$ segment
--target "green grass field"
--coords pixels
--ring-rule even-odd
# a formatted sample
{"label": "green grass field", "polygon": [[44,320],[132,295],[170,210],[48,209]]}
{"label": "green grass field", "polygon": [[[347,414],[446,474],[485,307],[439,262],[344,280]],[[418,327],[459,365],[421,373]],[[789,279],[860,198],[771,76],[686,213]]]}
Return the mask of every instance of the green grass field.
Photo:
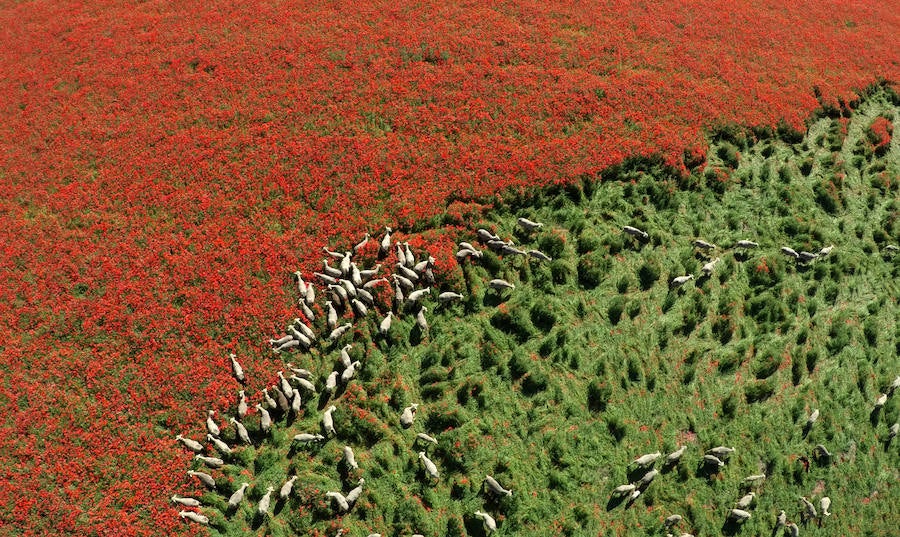
{"label": "green grass field", "polygon": [[[466,262],[439,278],[440,289],[464,293],[464,301],[445,307],[428,298],[430,330],[421,334],[409,312],[397,318],[387,339],[378,336],[380,313],[357,325],[351,355],[363,365],[348,389],[333,399],[337,437],[311,447],[291,446],[294,433],[319,431],[324,399],[309,399],[297,420],[279,419],[267,441],[239,450],[218,474],[219,492],[201,496],[213,535],[334,535],[340,527],[350,535],[484,535],[476,510],[492,513],[504,535],[666,535],[662,520],[674,513],[685,519],[672,533],[771,535],[779,509],[800,525],[803,497],[832,499],[832,517],[800,527],[804,536],[891,535],[900,527],[900,438],[888,444],[888,427],[900,418],[899,391],[875,414],[875,400],[900,373],[900,310],[897,305],[900,256],[885,249],[900,237],[900,138],[883,145],[869,126],[881,116],[900,130],[900,97],[877,87],[851,110],[824,109],[804,134],[788,129],[724,127],[711,133],[707,160],[684,177],[653,158],[636,158],[568,186],[508,195],[476,224],[555,258],[550,262],[486,252],[478,264]],[[680,444],[688,447],[678,467],[662,471],[632,505],[612,499],[613,488],[641,476],[628,473],[630,461],[645,453],[674,451]],[[306,353],[273,357],[312,370],[318,387],[338,361],[339,350],[350,336]],[[765,473],[750,519],[741,526],[725,523],[728,512],[748,489],[742,482],[747,475]],[[300,476],[288,503],[275,502],[270,518],[256,516],[256,504],[268,485],[277,489],[292,474]],[[366,479],[363,495],[349,513],[339,518],[324,491],[349,491],[361,476]],[[440,442],[426,450],[441,472],[439,480],[428,478],[417,457],[416,432],[427,432]],[[699,466],[705,451],[720,444],[737,449],[720,472],[709,474]],[[781,246],[813,252],[834,244],[832,253],[803,265],[779,252]],[[252,484],[236,514],[222,515],[228,496],[245,480]],[[487,473],[514,492],[498,500],[480,489]],[[515,228],[518,215],[546,223],[542,230],[528,235]],[[420,402],[414,426],[404,430],[398,421],[403,407]],[[353,446],[360,469],[348,471],[341,462],[343,445]],[[486,287],[490,278],[505,278],[517,287],[501,294]],[[623,224],[647,230],[650,239],[641,242],[622,233]],[[708,257],[691,243],[698,238],[719,245]],[[673,291],[667,282],[688,273],[698,278]],[[757,241],[760,248],[743,251],[730,247],[741,238]],[[712,258],[722,258],[710,277],[701,277],[700,267]],[[818,407],[822,415],[805,437],[806,416]],[[818,443],[830,450],[830,460],[813,454]],[[476,243],[474,230],[450,238]],[[244,420],[254,435],[259,420],[252,416]],[[295,286],[285,284],[286,298],[295,300]],[[223,434],[233,446],[233,427]]]}

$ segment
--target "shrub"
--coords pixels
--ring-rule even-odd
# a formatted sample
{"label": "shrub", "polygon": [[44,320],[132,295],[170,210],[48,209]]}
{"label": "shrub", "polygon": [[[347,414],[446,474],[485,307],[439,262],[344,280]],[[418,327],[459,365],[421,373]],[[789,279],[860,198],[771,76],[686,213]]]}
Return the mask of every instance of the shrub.
{"label": "shrub", "polygon": [[529,375],[525,376],[522,382],[522,393],[528,396],[533,396],[547,389],[549,382],[548,376],[542,372],[536,371]]}
{"label": "shrub", "polygon": [[752,368],[755,377],[759,380],[765,380],[776,372],[781,363],[781,359],[775,352],[767,351],[760,354],[758,354],[754,361]]}
{"label": "shrub", "polygon": [[603,276],[603,272],[596,256],[591,253],[580,258],[578,265],[578,276],[580,285],[584,288],[589,290],[597,287],[601,283]]}
{"label": "shrub", "polygon": [[555,230],[551,230],[541,235],[538,241],[538,249],[555,260],[563,256],[565,245],[564,237]]}
{"label": "shrub", "polygon": [[532,306],[530,314],[533,325],[539,329],[546,333],[552,329],[557,320],[556,316],[542,300],[541,302],[537,302]]}
{"label": "shrub", "polygon": [[775,387],[773,383],[767,380],[749,384],[745,388],[745,397],[748,404],[764,401],[773,395]]}
{"label": "shrub", "polygon": [[515,337],[521,342],[527,341],[532,336],[532,327],[527,317],[522,315],[513,315],[508,312],[502,311],[498,311],[490,318],[491,325],[498,329]]}
{"label": "shrub", "polygon": [[638,269],[638,276],[641,289],[645,291],[651,289],[660,276],[660,270],[657,264],[649,263],[645,263]]}
{"label": "shrub", "polygon": [[612,299],[607,311],[608,319],[613,326],[617,325],[621,318],[625,305],[625,299],[620,296],[616,296]]}
{"label": "shrub", "polygon": [[612,394],[612,388],[606,383],[595,379],[588,385],[587,394],[587,405],[589,410],[596,412],[604,411]]}

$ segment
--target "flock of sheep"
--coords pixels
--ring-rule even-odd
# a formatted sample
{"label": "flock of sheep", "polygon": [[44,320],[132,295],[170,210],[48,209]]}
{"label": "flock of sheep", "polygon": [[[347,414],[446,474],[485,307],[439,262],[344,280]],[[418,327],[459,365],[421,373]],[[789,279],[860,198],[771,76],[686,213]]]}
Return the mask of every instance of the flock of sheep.
{"label": "flock of sheep", "polygon": [[[327,290],[327,300],[316,308],[316,285],[305,281],[300,271],[295,272],[303,318],[295,318],[281,338],[269,340],[273,353],[338,345],[353,329],[354,325],[380,309],[386,313],[377,323],[379,334],[388,335],[395,315],[411,314],[424,335],[428,330],[426,301],[436,283],[433,271],[435,260],[431,255],[418,261],[408,242],[394,244],[397,261],[390,276],[377,277],[383,265],[367,269],[358,266],[353,258],[368,245],[371,237],[367,235],[349,251],[337,252],[322,248],[329,259],[324,259],[322,271],[313,274]],[[288,364],[289,377],[279,370],[276,384],[261,390],[263,404],[253,405],[259,417],[259,431],[268,436],[274,424],[272,414],[298,416],[303,410],[303,397],[321,395],[336,399],[353,380],[362,363],[351,358],[352,342],[340,347],[336,367],[321,379],[320,388],[316,386],[316,375],[309,370]],[[206,439],[219,456],[204,455],[207,445],[181,435],[175,437],[203,465],[213,470],[223,468],[234,449],[224,439],[211,409],[206,418]],[[613,489],[612,496],[632,504],[660,474],[653,466],[663,456],[658,451],[633,460],[635,480]],[[476,236],[482,244],[502,256],[522,256],[542,262],[552,260],[545,253],[532,249],[524,250],[485,229],[477,229]],[[751,511],[765,474],[746,477],[747,492],[727,514],[728,521],[739,524],[752,517]],[[301,432],[292,437],[297,445],[325,442],[340,435],[332,414],[337,408],[333,403],[321,413],[321,431]],[[338,515],[349,512],[364,492],[365,479],[360,477],[348,492],[328,491],[323,496]],[[416,453],[427,479],[440,479],[440,469],[428,455],[429,446],[438,445],[438,440],[425,432],[417,432],[413,445],[423,447]],[[246,393],[240,389],[235,414],[227,420],[234,428],[234,443],[249,445],[253,443],[244,423],[249,411]],[[700,465],[712,473],[721,472],[734,448],[718,446],[703,454]],[[801,522],[829,517],[830,498],[820,498],[819,512],[807,498],[802,498]],[[782,247],[781,251],[802,264],[830,254],[832,245],[813,253]],[[483,255],[483,251],[468,242],[461,242],[455,256],[458,262],[478,261]],[[488,474],[483,481],[483,490],[499,498],[513,493]],[[266,483],[265,493],[257,503],[256,510],[261,517],[268,517],[275,485]],[[243,502],[249,483],[245,482],[227,498],[228,513],[233,513]],[[419,405],[414,403],[403,409],[398,418],[404,430],[413,427]],[[387,229],[378,246],[378,259],[385,259],[392,251],[391,227]],[[497,531],[497,522],[491,514],[478,510],[473,513],[487,532]],[[777,517],[776,528],[783,527],[790,535],[797,536],[800,528],[781,511]],[[210,490],[217,490],[216,479],[207,472],[193,470],[188,472]],[[178,514],[183,518],[205,526],[210,520],[198,511],[183,508]],[[298,476],[294,475],[278,486],[278,499],[287,500],[291,495]],[[346,444],[343,448],[343,463],[348,470],[359,471],[353,448]],[[674,467],[680,463],[687,447],[682,446],[662,460],[664,467]],[[528,235],[543,227],[542,223],[519,217],[517,224]],[[232,375],[241,383],[245,382],[244,370],[232,353],[230,360]],[[633,226],[624,226],[623,232],[639,241],[648,241],[649,234]],[[190,508],[200,507],[200,501],[194,498],[172,495],[173,503]],[[441,304],[461,300],[464,296],[451,290],[437,294],[437,299]],[[493,279],[487,285],[498,292],[514,289],[515,285],[503,279]],[[887,393],[881,395],[875,403],[876,412],[900,385],[898,376]],[[692,244],[707,255],[718,247],[699,238]],[[670,288],[678,288],[694,278],[693,273],[671,279]],[[708,277],[720,261],[718,257],[708,261],[700,270]],[[681,515],[671,515],[665,521],[666,530],[683,522]],[[739,249],[758,248],[758,243],[742,239],[733,246]],[[820,413],[816,409],[806,422],[806,433],[812,428]],[[393,293],[387,305],[378,290],[385,286]],[[320,334],[313,327],[319,315],[316,310],[325,314]],[[897,435],[899,424],[895,423],[889,429],[890,439]],[[830,455],[824,446],[818,445],[821,455]]]}

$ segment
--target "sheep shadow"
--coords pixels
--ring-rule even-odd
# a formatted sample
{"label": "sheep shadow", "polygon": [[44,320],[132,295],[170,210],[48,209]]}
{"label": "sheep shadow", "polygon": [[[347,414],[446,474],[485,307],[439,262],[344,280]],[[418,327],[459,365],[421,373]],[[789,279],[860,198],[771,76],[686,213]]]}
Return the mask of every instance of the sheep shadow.
{"label": "sheep shadow", "polygon": [[806,423],[803,428],[802,431],[802,439],[806,439],[810,433],[814,425],[810,423]]}
{"label": "sheep shadow", "polygon": [[464,518],[464,524],[466,535],[474,537],[485,537],[487,533],[481,520],[473,516],[468,516]]}
{"label": "sheep shadow", "polygon": [[482,300],[482,306],[492,308],[499,306],[504,301],[502,297],[502,291],[492,290],[485,293]]}
{"label": "sheep shadow", "polygon": [[421,328],[418,324],[415,324],[411,330],[409,336],[408,341],[411,346],[418,346],[423,340],[425,335]]}
{"label": "sheep shadow", "polygon": [[721,469],[717,466],[711,465],[702,461],[698,463],[698,466],[695,472],[695,476],[699,479],[705,479],[708,481],[712,480],[713,478],[721,473]]}
{"label": "sheep shadow", "polygon": [[643,477],[652,470],[654,466],[651,465],[646,467],[636,467],[628,470],[626,475],[629,483],[634,483]]}
{"label": "sheep shadow", "polygon": [[608,512],[616,508],[625,503],[628,498],[628,495],[617,494],[613,493],[607,503],[606,508],[607,512]]}
{"label": "sheep shadow", "polygon": [[874,427],[876,427],[880,421],[881,412],[883,407],[875,407],[870,414],[869,418],[870,424]]}
{"label": "sheep shadow", "polygon": [[730,536],[735,535],[742,529],[742,524],[738,522],[730,517],[727,517],[721,528],[722,535]]}
{"label": "sheep shadow", "polygon": [[262,514],[258,512],[255,512],[251,521],[251,528],[255,531],[261,528],[264,523],[266,522],[267,516]]}

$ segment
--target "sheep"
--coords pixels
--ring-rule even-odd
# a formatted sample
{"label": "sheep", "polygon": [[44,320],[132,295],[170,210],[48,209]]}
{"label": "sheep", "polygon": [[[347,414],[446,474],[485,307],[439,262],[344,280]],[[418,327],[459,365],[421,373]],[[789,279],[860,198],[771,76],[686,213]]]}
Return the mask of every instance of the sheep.
{"label": "sheep", "polygon": [[245,495],[245,491],[250,485],[246,482],[240,485],[240,486],[230,497],[227,504],[229,510],[233,510],[237,508],[239,504],[243,501]]}
{"label": "sheep", "polygon": [[888,396],[884,393],[883,393],[881,394],[880,394],[875,403],[875,409],[878,410],[883,408],[887,401]]}
{"label": "sheep", "polygon": [[396,309],[399,313],[405,302],[405,298],[403,293],[403,289],[399,281],[395,280],[394,291],[394,296],[393,300],[394,304],[394,309]]}
{"label": "sheep", "polygon": [[333,417],[332,414],[336,409],[335,405],[331,405],[323,414],[322,419],[322,425],[325,433],[332,436],[336,435],[336,431],[334,427]]}
{"label": "sheep", "polygon": [[486,475],[483,481],[483,486],[488,490],[494,494],[499,495],[504,495],[508,497],[512,497],[512,490],[502,487],[498,481],[490,475]]}
{"label": "sheep", "polygon": [[801,496],[799,499],[804,504],[804,509],[803,518],[808,521],[817,518],[818,514],[813,504],[806,498]]}
{"label": "sheep", "polygon": [[261,429],[264,433],[268,433],[272,426],[272,420],[270,415],[266,409],[259,404],[255,405],[255,407],[260,413],[260,425]]}
{"label": "sheep", "polygon": [[499,240],[499,236],[496,235],[480,227],[476,232],[479,239],[483,242],[487,242],[491,240]]}
{"label": "sheep", "polygon": [[306,289],[306,285],[307,285],[302,276],[302,271],[298,270],[293,273],[293,276],[297,278],[298,290],[300,295],[305,295]]}
{"label": "sheep", "polygon": [[354,344],[348,344],[340,349],[340,360],[341,364],[345,367],[349,367],[352,362],[352,360],[349,354],[349,350],[351,350]]}
{"label": "sheep", "polygon": [[819,409],[817,408],[813,410],[813,411],[807,419],[805,427],[807,428],[811,428],[818,419],[820,414]]}
{"label": "sheep", "polygon": [[666,462],[665,460],[666,465],[673,465],[678,463],[682,457],[686,449],[686,445],[682,445],[679,449],[671,453],[666,456]]}
{"label": "sheep", "polygon": [[697,239],[693,241],[693,245],[703,250],[712,250],[718,247],[714,244],[710,243],[701,239]]}
{"label": "sheep", "polygon": [[337,383],[339,376],[338,371],[332,371],[326,379],[325,384],[324,391],[330,394],[334,393],[337,387]]}
{"label": "sheep", "polygon": [[305,301],[307,305],[311,307],[315,302],[315,290],[313,285],[308,285],[306,290]]}
{"label": "sheep", "polygon": [[370,239],[370,235],[366,232],[363,239],[352,247],[352,251],[354,255],[364,248]]}
{"label": "sheep", "polygon": [[293,374],[290,378],[292,380],[308,379],[312,377],[312,373],[308,370],[303,368],[298,368],[289,363],[288,362],[287,367]]}
{"label": "sheep", "polygon": [[711,275],[714,270],[715,266],[719,263],[721,259],[717,257],[713,260],[705,264],[701,268],[701,272],[707,277]]}
{"label": "sheep", "polygon": [[299,304],[306,319],[311,322],[315,322],[316,316],[312,309],[307,305],[305,301],[300,301]]}
{"label": "sheep", "polygon": [[170,499],[174,503],[189,507],[198,507],[202,504],[200,501],[194,498],[188,497],[182,497],[177,495],[173,495]]}
{"label": "sheep", "polygon": [[284,351],[300,346],[300,340],[292,339],[272,350],[274,353],[278,354]]}
{"label": "sheep", "polygon": [[300,377],[293,378],[301,387],[314,394],[317,392],[314,385],[311,381],[306,378]]}
{"label": "sheep", "polygon": [[344,459],[348,468],[353,469],[359,469],[358,465],[355,459],[355,455],[351,447],[345,445],[343,448]]}
{"label": "sheep", "polygon": [[421,299],[425,295],[431,293],[431,287],[426,287],[426,288],[418,290],[412,292],[407,295],[407,303],[414,303]]}
{"label": "sheep", "polygon": [[417,442],[419,440],[436,445],[438,444],[438,440],[433,437],[425,433],[417,433],[416,438]]}
{"label": "sheep", "polygon": [[752,517],[751,513],[744,510],[735,508],[730,510],[729,514],[729,518],[739,523],[746,521]]}
{"label": "sheep", "polygon": [[501,252],[505,248],[513,245],[513,241],[491,240],[487,242],[487,246],[492,250],[497,252]]}
{"label": "sheep", "polygon": [[448,303],[454,301],[461,300],[463,297],[463,295],[458,293],[448,291],[448,292],[439,293],[438,298],[439,302],[444,303]]}
{"label": "sheep", "polygon": [[405,265],[406,263],[406,258],[405,253],[403,249],[402,243],[398,243],[396,246],[396,252],[399,265],[400,264]]}
{"label": "sheep", "polygon": [[414,270],[409,268],[402,264],[396,263],[396,268],[399,275],[405,278],[414,284],[419,281],[420,277],[418,273]]}
{"label": "sheep", "polygon": [[888,390],[888,394],[891,395],[899,388],[900,388],[900,376],[897,376],[892,382],[889,387]]}
{"label": "sheep", "polygon": [[894,253],[900,251],[900,246],[899,246],[891,244],[886,246],[885,246],[884,250],[888,252]]}
{"label": "sheep", "polygon": [[249,445],[251,442],[248,433],[246,429],[242,424],[232,417],[229,421],[234,425],[237,433],[238,438],[244,443]]}
{"label": "sheep", "polygon": [[534,249],[530,249],[525,253],[531,257],[536,259],[540,261],[552,261],[552,258],[546,254],[538,250]]}
{"label": "sheep", "polygon": [[629,494],[634,491],[637,487],[633,484],[625,484],[619,486],[615,488],[613,493],[616,495],[622,495]]}
{"label": "sheep", "polygon": [[753,502],[755,498],[755,493],[751,491],[736,502],[736,507],[740,509],[747,509]]}
{"label": "sheep", "polygon": [[724,467],[725,463],[720,459],[716,456],[708,454],[703,456],[703,461],[704,465],[708,465],[710,466],[714,465],[720,468]]}
{"label": "sheep", "polygon": [[649,235],[645,232],[635,227],[630,226],[626,225],[627,226],[623,226],[623,232],[627,234],[643,240],[649,240]]}
{"label": "sheep", "polygon": [[744,479],[744,483],[749,484],[759,483],[760,482],[765,481],[767,475],[763,474],[752,475],[748,476]]}
{"label": "sheep", "polygon": [[825,496],[820,499],[820,507],[823,517],[831,516],[829,509],[831,505],[831,501],[829,497]]}
{"label": "sheep", "polygon": [[346,277],[350,275],[351,269],[351,264],[352,254],[348,250],[340,260],[340,269],[343,276]]}
{"label": "sheep", "polygon": [[343,274],[340,268],[332,267],[328,264],[328,259],[323,260],[323,273],[333,278],[340,278]]}
{"label": "sheep", "polygon": [[272,389],[275,394],[275,400],[276,398],[278,408],[283,412],[287,413],[290,409],[290,403],[287,397],[277,386],[273,386]]}
{"label": "sheep", "polygon": [[404,265],[409,268],[412,268],[415,264],[415,257],[412,252],[410,248],[409,242],[404,242],[405,252],[405,261]]}
{"label": "sheep", "polygon": [[541,228],[545,225],[540,222],[536,222],[520,216],[517,220],[517,224],[526,232],[532,232]]}
{"label": "sheep", "polygon": [[340,378],[342,383],[346,384],[350,382],[354,376],[357,370],[361,366],[361,362],[357,360],[351,363],[342,373]]}
{"label": "sheep", "polygon": [[412,426],[417,408],[419,405],[418,403],[414,403],[409,406],[403,409],[400,418],[400,423],[403,428],[408,428]]}
{"label": "sheep", "polygon": [[285,482],[282,486],[279,491],[279,498],[282,500],[286,500],[290,495],[293,489],[294,483],[298,478],[297,474],[293,476]]}
{"label": "sheep", "polygon": [[895,437],[900,433],[900,422],[896,422],[890,426],[889,429],[888,439],[891,440]]}
{"label": "sheep", "polygon": [[777,516],[776,521],[776,527],[784,527],[786,524],[787,519],[786,516],[786,512],[782,509]]}
{"label": "sheep", "polygon": [[482,520],[484,529],[489,533],[497,531],[497,525],[495,519],[490,515],[481,511],[475,511],[474,516]]}
{"label": "sheep", "polygon": [[264,400],[269,408],[273,409],[277,407],[277,402],[269,395],[268,391],[268,387],[264,387],[262,391]]}
{"label": "sheep", "polygon": [[174,438],[178,441],[188,449],[193,452],[198,453],[204,451],[204,447],[201,443],[189,438],[187,438],[179,434]]}
{"label": "sheep", "polygon": [[689,281],[694,280],[694,274],[688,274],[688,275],[676,277],[670,283],[670,288],[674,289],[680,287]]}
{"label": "sheep", "polygon": [[229,357],[231,364],[232,372],[235,378],[238,382],[245,383],[245,374],[243,369],[236,359],[236,355],[232,352]]}
{"label": "sheep", "polygon": [[356,286],[360,287],[364,285],[364,283],[369,281],[379,272],[382,265],[379,263],[372,269],[359,270],[359,275],[361,282]]}
{"label": "sheep", "polygon": [[322,249],[323,252],[332,257],[339,260],[343,258],[344,257],[344,253],[329,250],[326,246],[323,246]]}
{"label": "sheep", "polygon": [[294,390],[287,379],[283,376],[283,371],[278,371],[277,375],[279,379],[281,391],[287,398],[291,398],[293,396]]}
{"label": "sheep", "polygon": [[268,516],[268,510],[270,505],[271,499],[271,494],[274,490],[274,487],[270,486],[266,488],[266,493],[263,495],[258,504],[257,509],[258,514],[264,517]]}
{"label": "sheep", "polygon": [[350,506],[354,505],[355,503],[361,495],[365,481],[365,478],[360,478],[356,487],[350,490],[347,494],[345,498]]}
{"label": "sheep", "polygon": [[662,455],[659,451],[654,453],[646,454],[638,457],[631,463],[640,468],[648,467],[653,465],[657,459]]}
{"label": "sheep", "polygon": [[313,330],[307,325],[299,318],[294,318],[293,322],[296,329],[297,329],[306,336],[307,339],[314,342],[317,338]]}
{"label": "sheep", "polygon": [[753,241],[743,239],[737,241],[734,246],[736,248],[748,249],[753,248],[758,248],[759,244]]}
{"label": "sheep", "polygon": [[787,524],[786,529],[787,532],[789,537],[799,537],[799,528],[796,523],[791,522],[793,523]]}
{"label": "sheep", "polygon": [[679,524],[683,519],[682,515],[674,514],[666,518],[664,523],[666,528]]}
{"label": "sheep", "polygon": [[824,257],[824,256],[828,256],[835,246],[833,244],[826,247],[821,248],[819,252],[818,251],[818,255]]}
{"label": "sheep", "polygon": [[410,279],[396,273],[391,275],[397,285],[401,288],[411,292],[415,288],[414,283]]}
{"label": "sheep", "polygon": [[326,498],[333,499],[338,507],[339,512],[345,513],[350,509],[349,503],[344,495],[339,492],[329,491],[325,493]]}
{"label": "sheep", "polygon": [[798,259],[803,263],[807,263],[816,259],[819,257],[819,254],[806,251],[802,251],[798,253]]}
{"label": "sheep", "polygon": [[338,284],[329,284],[328,287],[332,292],[335,302],[339,303],[343,310],[349,303],[349,296],[346,289],[342,285]]}
{"label": "sheep", "polygon": [[301,433],[294,435],[293,440],[298,442],[305,443],[319,442],[324,440],[326,438],[320,434]]}
{"label": "sheep", "polygon": [[329,341],[335,341],[349,331],[352,327],[352,323],[348,323],[336,328],[330,333],[329,337]]}
{"label": "sheep", "polygon": [[813,452],[816,458],[821,459],[828,461],[832,458],[832,454],[829,451],[825,446],[821,444],[817,444],[814,449]]}
{"label": "sheep", "polygon": [[207,439],[215,446],[217,450],[224,454],[231,454],[232,450],[226,443],[208,433]]}
{"label": "sheep", "polygon": [[389,311],[385,317],[382,320],[379,325],[379,331],[382,336],[386,336],[388,333],[392,324],[393,312]]}
{"label": "sheep", "polygon": [[291,409],[295,414],[299,414],[302,408],[302,401],[301,396],[299,390],[295,390],[293,396],[291,400]]}
{"label": "sheep", "polygon": [[425,314],[428,310],[428,308],[423,306],[416,314],[416,323],[423,332],[427,332],[428,328],[427,318],[426,320]]}
{"label": "sheep", "polygon": [[795,259],[799,259],[801,257],[800,256],[795,250],[791,248],[786,246],[782,246],[780,249],[781,252],[786,255]]}
{"label": "sheep", "polygon": [[499,250],[500,255],[517,255],[526,256],[527,252],[519,249],[513,246],[507,245],[503,245]]}
{"label": "sheep", "polygon": [[224,464],[224,460],[220,458],[215,457],[205,456],[197,454],[193,458],[199,460],[209,467],[216,469],[221,468]]}
{"label": "sheep", "polygon": [[427,457],[424,451],[418,452],[418,457],[422,462],[426,471],[432,478],[437,479],[439,478],[439,473],[437,468],[433,461]]}
{"label": "sheep", "polygon": [[190,476],[198,478],[206,487],[212,490],[216,490],[216,484],[214,478],[210,475],[204,472],[188,470],[187,473]]}
{"label": "sheep", "polygon": [[367,306],[355,298],[350,301],[350,303],[353,307],[353,313],[355,313],[357,317],[362,318],[369,314],[369,308],[365,307]]}
{"label": "sheep", "polygon": [[239,400],[237,409],[237,413],[240,418],[244,418],[248,411],[247,399],[244,390],[240,390],[238,393],[239,397]]}
{"label": "sheep", "polygon": [[391,243],[391,238],[392,228],[385,226],[385,234],[382,239],[379,245],[378,257],[384,257],[388,255],[390,251]]}
{"label": "sheep", "polygon": [[334,330],[337,325],[338,319],[338,315],[336,309],[335,309],[331,300],[327,300],[325,304],[326,304],[326,319],[327,325],[329,330]]}
{"label": "sheep", "polygon": [[489,285],[492,289],[499,290],[510,289],[514,289],[516,286],[502,279],[493,279],[489,281]]}
{"label": "sheep", "polygon": [[638,488],[643,488],[649,485],[659,474],[658,470],[653,469],[645,474],[635,483]]}
{"label": "sheep", "polygon": [[351,299],[358,298],[358,294],[356,290],[356,286],[354,285],[352,281],[345,279],[339,279],[339,285],[346,291],[347,297]]}
{"label": "sheep", "polygon": [[[314,275],[327,285],[329,284],[333,284],[337,283],[337,279],[330,275],[322,273],[316,272],[315,271]],[[305,301],[305,294],[304,299]]]}
{"label": "sheep", "polygon": [[277,339],[269,339],[268,344],[274,347],[278,347],[293,340],[293,335],[286,335],[281,338]]}
{"label": "sheep", "polygon": [[720,458],[725,458],[731,455],[736,449],[732,447],[718,446],[707,451],[707,454],[714,455]]}
{"label": "sheep", "polygon": [[192,511],[187,511],[183,510],[179,512],[179,516],[184,519],[189,520],[202,525],[208,525],[209,521],[208,517]]}

